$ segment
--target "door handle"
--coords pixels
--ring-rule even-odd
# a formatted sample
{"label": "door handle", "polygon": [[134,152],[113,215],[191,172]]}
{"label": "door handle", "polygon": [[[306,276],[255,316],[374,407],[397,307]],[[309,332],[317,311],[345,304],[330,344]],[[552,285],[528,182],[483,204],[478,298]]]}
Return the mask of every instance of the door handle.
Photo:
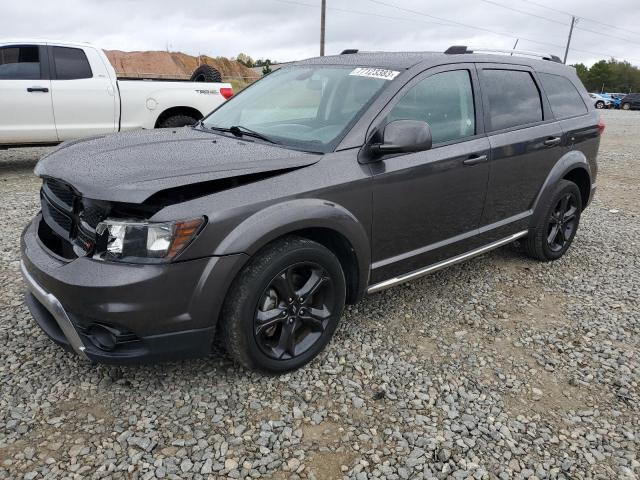
{"label": "door handle", "polygon": [[561,138],[559,137],[549,137],[543,142],[545,146],[550,147],[559,145],[561,142]]}
{"label": "door handle", "polygon": [[29,92],[49,92],[49,89],[45,87],[28,87],[27,90]]}
{"label": "door handle", "polygon": [[470,166],[485,162],[489,159],[488,158],[487,155],[473,155],[463,161],[463,165],[468,166]]}

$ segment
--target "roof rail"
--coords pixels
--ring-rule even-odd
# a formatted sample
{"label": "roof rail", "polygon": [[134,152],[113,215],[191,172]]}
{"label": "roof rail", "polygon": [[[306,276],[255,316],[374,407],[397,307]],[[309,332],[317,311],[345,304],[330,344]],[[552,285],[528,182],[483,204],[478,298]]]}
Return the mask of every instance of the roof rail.
{"label": "roof rail", "polygon": [[346,49],[341,52],[341,55],[348,54],[355,54],[359,52],[359,50],[357,49]]}
{"label": "roof rail", "polygon": [[520,50],[486,49],[482,48],[470,50],[467,46],[451,46],[443,53],[448,54],[462,54],[483,53],[512,55],[532,57],[555,62],[558,63],[563,63],[559,57],[552,54]]}

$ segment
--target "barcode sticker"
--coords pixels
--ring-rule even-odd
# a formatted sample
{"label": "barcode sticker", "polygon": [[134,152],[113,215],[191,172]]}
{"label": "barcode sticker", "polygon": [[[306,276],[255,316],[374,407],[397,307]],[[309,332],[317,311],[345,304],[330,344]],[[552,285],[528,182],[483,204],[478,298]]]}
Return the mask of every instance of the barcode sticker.
{"label": "barcode sticker", "polygon": [[353,70],[349,75],[354,76],[358,76],[374,78],[382,79],[387,80],[393,80],[401,72],[392,70],[377,68],[368,68],[358,67]]}

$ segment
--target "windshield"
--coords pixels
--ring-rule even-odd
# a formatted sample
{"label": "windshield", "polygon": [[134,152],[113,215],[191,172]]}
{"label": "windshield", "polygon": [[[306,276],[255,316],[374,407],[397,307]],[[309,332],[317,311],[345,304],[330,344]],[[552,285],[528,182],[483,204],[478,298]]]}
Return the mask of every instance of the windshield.
{"label": "windshield", "polygon": [[276,143],[291,147],[310,151],[325,152],[333,150],[342,137],[385,84],[394,78],[399,72],[379,69],[310,66],[281,68],[265,77],[238,96],[225,103],[202,121],[205,128],[229,129],[236,126],[235,133],[252,131]]}

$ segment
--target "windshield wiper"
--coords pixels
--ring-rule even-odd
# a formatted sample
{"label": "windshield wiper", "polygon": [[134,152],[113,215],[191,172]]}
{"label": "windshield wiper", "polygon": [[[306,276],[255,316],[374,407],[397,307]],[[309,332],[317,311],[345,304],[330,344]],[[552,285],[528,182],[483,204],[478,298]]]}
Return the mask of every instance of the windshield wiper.
{"label": "windshield wiper", "polygon": [[228,131],[237,136],[241,136],[246,135],[266,141],[273,144],[277,144],[279,143],[264,135],[249,128],[239,125],[234,125],[229,128]]}
{"label": "windshield wiper", "polygon": [[208,126],[203,123],[202,122],[202,126],[207,129],[220,132],[227,132],[232,134],[237,137],[248,136],[260,139],[267,142],[274,144],[278,144],[280,143],[260,133],[243,126],[239,125],[228,127]]}

